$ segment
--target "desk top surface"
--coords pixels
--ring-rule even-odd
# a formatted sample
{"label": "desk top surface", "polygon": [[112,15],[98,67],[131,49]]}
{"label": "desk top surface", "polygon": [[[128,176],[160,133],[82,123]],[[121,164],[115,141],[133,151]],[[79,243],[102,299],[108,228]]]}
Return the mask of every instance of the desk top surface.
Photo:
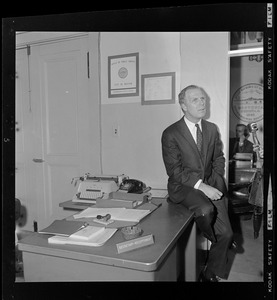
{"label": "desk top surface", "polygon": [[119,229],[102,247],[96,247],[73,245],[61,245],[49,244],[47,240],[51,235],[46,235],[35,233],[19,241],[19,250],[34,253],[72,259],[109,265],[146,271],[153,271],[157,269],[165,257],[174,246],[181,235],[193,220],[193,214],[181,205],[169,204],[164,199],[161,206],[143,219],[139,224],[143,231],[143,236],[153,234],[155,243],[151,245],[128,252],[118,254],[116,244],[120,243],[125,241],[122,234]]}
{"label": "desk top surface", "polygon": [[83,210],[89,207],[94,206],[94,204],[83,203],[79,202],[75,202],[71,200],[69,200],[64,202],[63,202],[59,204],[59,206],[64,208],[66,209],[79,210]]}

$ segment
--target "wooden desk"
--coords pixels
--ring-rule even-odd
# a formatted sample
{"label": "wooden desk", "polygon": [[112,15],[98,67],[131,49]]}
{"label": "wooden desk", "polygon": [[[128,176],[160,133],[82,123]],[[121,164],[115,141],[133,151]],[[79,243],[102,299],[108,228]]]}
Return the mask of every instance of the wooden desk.
{"label": "wooden desk", "polygon": [[155,244],[129,252],[118,254],[116,244],[124,241],[122,234],[119,230],[104,246],[98,247],[93,247],[70,245],[58,245],[48,244],[47,239],[49,236],[35,233],[19,241],[19,250],[23,251],[24,275],[26,282],[35,281],[164,281],[175,281],[180,278],[186,281],[195,281],[197,277],[196,254],[196,229],[192,213],[180,205],[168,204],[165,200],[161,206],[141,221],[140,225],[143,230],[143,235],[154,234]]}

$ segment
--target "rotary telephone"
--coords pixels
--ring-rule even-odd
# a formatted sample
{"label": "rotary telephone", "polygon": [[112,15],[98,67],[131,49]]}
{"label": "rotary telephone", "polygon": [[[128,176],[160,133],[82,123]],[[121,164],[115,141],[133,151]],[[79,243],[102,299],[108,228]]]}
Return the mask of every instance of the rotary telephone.
{"label": "rotary telephone", "polygon": [[124,191],[128,193],[134,193],[139,194],[143,193],[143,191],[146,187],[146,185],[142,182],[138,180],[132,179],[126,179],[124,180],[123,180],[119,188],[120,191]]}

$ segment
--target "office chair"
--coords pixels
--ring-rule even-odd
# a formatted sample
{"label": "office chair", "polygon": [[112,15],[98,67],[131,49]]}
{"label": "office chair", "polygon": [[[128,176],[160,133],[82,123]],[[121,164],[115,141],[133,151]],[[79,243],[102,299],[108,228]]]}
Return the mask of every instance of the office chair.
{"label": "office chair", "polygon": [[229,188],[229,199],[231,203],[231,209],[233,213],[241,216],[245,219],[251,219],[253,215],[253,221],[254,239],[258,238],[260,229],[261,227],[263,210],[260,206],[255,204],[252,200],[253,199],[261,198],[260,201],[262,201],[262,196],[259,192],[262,189],[257,189],[255,184],[258,171],[254,168],[243,168],[237,167],[233,165],[230,169]]}

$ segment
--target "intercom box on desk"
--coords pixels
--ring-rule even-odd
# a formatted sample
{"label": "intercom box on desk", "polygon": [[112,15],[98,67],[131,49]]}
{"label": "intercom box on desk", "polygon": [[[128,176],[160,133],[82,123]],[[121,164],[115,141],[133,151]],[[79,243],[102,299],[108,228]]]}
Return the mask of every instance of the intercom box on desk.
{"label": "intercom box on desk", "polygon": [[100,208],[114,208],[118,207],[127,208],[134,208],[143,203],[142,202],[142,201],[133,200],[113,199],[98,199],[97,198],[95,207]]}
{"label": "intercom box on desk", "polygon": [[135,200],[140,201],[146,202],[148,198],[148,194],[144,193],[140,194],[131,193],[127,193],[118,191],[113,192],[109,193],[109,198],[112,199],[132,200],[135,201]]}

